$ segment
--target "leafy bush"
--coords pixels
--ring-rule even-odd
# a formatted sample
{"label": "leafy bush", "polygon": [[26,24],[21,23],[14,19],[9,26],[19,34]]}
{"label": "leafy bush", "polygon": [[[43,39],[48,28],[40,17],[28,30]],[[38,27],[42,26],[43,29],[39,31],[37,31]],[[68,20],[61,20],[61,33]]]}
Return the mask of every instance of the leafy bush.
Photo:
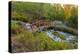
{"label": "leafy bush", "polygon": [[22,26],[15,22],[11,22],[11,33],[14,34],[18,34],[24,30],[24,28],[22,28]]}
{"label": "leafy bush", "polygon": [[28,21],[27,16],[25,14],[16,12],[14,12],[16,11],[12,12],[12,20],[16,20],[26,22]]}

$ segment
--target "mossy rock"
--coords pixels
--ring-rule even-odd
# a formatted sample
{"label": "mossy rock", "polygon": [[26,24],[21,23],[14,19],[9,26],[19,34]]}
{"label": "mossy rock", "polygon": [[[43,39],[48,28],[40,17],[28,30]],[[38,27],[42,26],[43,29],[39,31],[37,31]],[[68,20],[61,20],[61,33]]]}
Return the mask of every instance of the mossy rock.
{"label": "mossy rock", "polygon": [[53,36],[54,35],[61,38],[61,39],[65,40],[65,39],[64,35],[60,34],[57,32],[53,32]]}

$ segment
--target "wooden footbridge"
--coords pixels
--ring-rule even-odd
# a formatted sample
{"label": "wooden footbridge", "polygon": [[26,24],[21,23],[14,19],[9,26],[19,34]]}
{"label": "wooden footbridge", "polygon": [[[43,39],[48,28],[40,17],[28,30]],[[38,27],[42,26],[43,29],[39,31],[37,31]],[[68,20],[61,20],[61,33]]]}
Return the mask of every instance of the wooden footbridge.
{"label": "wooden footbridge", "polygon": [[[55,26],[56,25],[52,22],[47,20],[38,20],[40,21],[36,21],[32,23],[32,26],[35,26],[33,25],[37,26],[39,28],[43,28],[41,27],[46,28],[47,28]],[[33,28],[34,28],[35,27],[33,27]]]}

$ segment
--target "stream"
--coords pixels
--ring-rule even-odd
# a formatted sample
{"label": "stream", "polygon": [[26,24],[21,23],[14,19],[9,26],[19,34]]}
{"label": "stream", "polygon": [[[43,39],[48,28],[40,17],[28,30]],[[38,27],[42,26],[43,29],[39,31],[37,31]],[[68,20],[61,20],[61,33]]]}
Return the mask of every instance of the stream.
{"label": "stream", "polygon": [[[44,32],[49,36],[47,37],[49,37],[55,41],[60,42],[66,42],[70,43],[75,42],[76,44],[77,40],[77,36],[67,33],[60,31],[49,30],[49,31]],[[64,39],[62,39],[59,37],[51,33],[53,33],[56,32],[59,34],[64,36]]]}
{"label": "stream", "polygon": [[[57,42],[67,42],[68,43],[77,44],[78,40],[78,36],[76,35],[71,34],[66,32],[56,30],[56,31],[53,29],[49,29],[45,31],[41,30],[40,32],[45,32],[43,33],[47,34],[48,37]],[[32,30],[30,24],[31,26],[31,24],[18,21],[11,21],[16,23],[19,22],[24,26],[22,27],[24,27],[31,31]],[[64,39],[61,38],[61,36],[58,36],[54,34],[55,32],[60,35],[62,35]],[[64,27],[66,27],[65,25]],[[68,27],[67,26],[67,28],[68,28]]]}

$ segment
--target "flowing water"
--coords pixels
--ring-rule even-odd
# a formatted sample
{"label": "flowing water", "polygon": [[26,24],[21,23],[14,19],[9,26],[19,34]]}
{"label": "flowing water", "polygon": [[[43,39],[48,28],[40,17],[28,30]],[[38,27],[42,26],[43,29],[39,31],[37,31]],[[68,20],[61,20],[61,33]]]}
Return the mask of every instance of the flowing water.
{"label": "flowing water", "polygon": [[[49,37],[55,41],[62,42],[67,42],[71,43],[71,41],[75,41],[76,43],[77,39],[77,36],[67,33],[60,31],[49,30],[45,32]],[[56,32],[61,35],[63,35],[65,39],[64,40],[57,36],[52,33]]]}
{"label": "flowing water", "polygon": [[[73,43],[76,44],[78,42],[78,38],[77,35],[74,35],[66,32],[68,32],[58,31],[58,30],[56,31],[54,29],[48,29],[49,30],[43,31],[43,30],[40,30],[40,32],[45,32],[49,38],[50,37],[53,40],[58,42],[68,42],[68,43]],[[25,25],[23,27],[26,27],[27,28],[27,26],[28,26],[29,30],[32,30],[29,28],[30,26],[29,22],[28,25],[26,26],[27,23],[24,23],[24,22],[20,22],[22,25]],[[64,39],[61,38],[59,36],[54,35],[54,32],[57,32],[57,34],[62,35],[64,37]],[[19,21],[12,21],[12,22],[19,22]],[[63,25],[64,27],[68,28],[68,27],[66,27],[65,25]],[[28,25],[29,25],[29,26]]]}

